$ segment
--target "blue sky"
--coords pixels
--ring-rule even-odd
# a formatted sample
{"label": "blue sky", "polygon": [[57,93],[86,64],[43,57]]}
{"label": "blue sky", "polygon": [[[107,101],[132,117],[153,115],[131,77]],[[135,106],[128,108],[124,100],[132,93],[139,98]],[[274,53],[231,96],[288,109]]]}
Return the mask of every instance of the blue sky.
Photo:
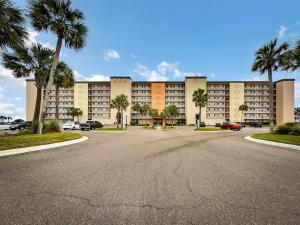
{"label": "blue sky", "polygon": [[[294,0],[273,0],[271,5],[269,0],[256,0],[242,1],[234,0],[222,1],[212,0],[208,1],[192,0],[181,1],[161,0],[142,1],[138,0],[100,0],[94,1],[74,0],[73,5],[84,12],[89,30],[89,35],[86,47],[78,52],[68,49],[63,49],[61,59],[68,63],[75,72],[77,79],[87,79],[98,80],[107,79],[111,75],[131,75],[134,80],[183,80],[185,75],[206,75],[209,80],[251,80],[266,79],[266,77],[250,71],[255,50],[271,39],[279,37],[281,41],[288,41],[292,44],[300,38],[300,18],[299,13],[300,1]],[[23,80],[16,80],[12,78],[10,72],[0,66],[0,114],[6,113],[18,117],[25,117],[25,89]],[[56,38],[51,34],[35,32],[28,24],[31,36],[30,41],[39,41],[48,46],[55,46]],[[297,79],[296,103],[299,107],[299,94],[300,82],[299,72],[292,73],[274,73],[274,79],[287,78],[292,77]],[[16,4],[23,8],[27,5],[25,0],[16,0]]]}

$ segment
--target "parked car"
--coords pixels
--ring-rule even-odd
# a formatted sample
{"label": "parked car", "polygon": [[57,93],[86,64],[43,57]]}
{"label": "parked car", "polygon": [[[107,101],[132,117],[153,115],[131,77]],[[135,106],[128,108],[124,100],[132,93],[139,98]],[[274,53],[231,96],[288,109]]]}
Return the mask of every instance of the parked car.
{"label": "parked car", "polygon": [[9,129],[12,130],[22,130],[27,128],[27,126],[26,122],[12,122]]}
{"label": "parked car", "polygon": [[74,129],[79,130],[80,128],[80,123],[78,122],[69,121],[65,123],[64,123],[61,125],[62,129],[67,130],[76,130]]}
{"label": "parked car", "polygon": [[257,127],[261,128],[262,127],[262,123],[256,122],[252,123],[249,125],[252,127]]}
{"label": "parked car", "polygon": [[90,121],[85,122],[90,125],[91,129],[103,128],[103,127],[102,123],[101,123],[97,121],[96,121],[88,120]]}
{"label": "parked car", "polygon": [[91,129],[91,128],[90,124],[86,123],[82,123],[80,126],[80,130],[85,131],[90,131]]}
{"label": "parked car", "polygon": [[240,124],[242,128],[246,127],[247,126],[243,123],[239,122],[238,124]]}
{"label": "parked car", "polygon": [[11,123],[7,122],[2,122],[4,123],[0,123],[0,130],[9,130],[10,128]]}
{"label": "parked car", "polygon": [[206,127],[206,126],[205,122],[200,122],[200,127]]}
{"label": "parked car", "polygon": [[215,127],[221,127],[222,124],[221,123],[217,123],[216,122]]}
{"label": "parked car", "polygon": [[238,130],[239,130],[243,127],[239,124],[237,123],[223,123],[221,127],[223,129]]}

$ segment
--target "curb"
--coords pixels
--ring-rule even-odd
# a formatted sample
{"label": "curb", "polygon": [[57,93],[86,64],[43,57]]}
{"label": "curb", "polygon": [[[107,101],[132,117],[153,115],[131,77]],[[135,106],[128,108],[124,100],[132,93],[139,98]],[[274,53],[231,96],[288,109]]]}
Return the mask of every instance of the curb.
{"label": "curb", "polygon": [[262,144],[273,146],[285,148],[296,150],[299,150],[300,152],[300,146],[289,144],[282,143],[270,141],[259,139],[253,138],[249,136],[247,136],[243,138],[246,139],[246,140]]}
{"label": "curb", "polygon": [[193,132],[206,133],[216,133],[229,132],[228,130],[214,131],[200,131],[192,130]]}
{"label": "curb", "polygon": [[104,131],[106,130],[102,131],[98,130],[100,131],[92,131],[90,132],[99,133],[126,133],[129,131],[125,130],[127,131]]}
{"label": "curb", "polygon": [[87,141],[89,138],[85,136],[82,137],[78,139],[62,142],[55,143],[43,145],[35,146],[31,147],[19,148],[15,149],[5,150],[0,151],[0,157],[5,156],[20,154],[25,153],[38,151],[43,150],[60,147],[66,146],[82,142]]}

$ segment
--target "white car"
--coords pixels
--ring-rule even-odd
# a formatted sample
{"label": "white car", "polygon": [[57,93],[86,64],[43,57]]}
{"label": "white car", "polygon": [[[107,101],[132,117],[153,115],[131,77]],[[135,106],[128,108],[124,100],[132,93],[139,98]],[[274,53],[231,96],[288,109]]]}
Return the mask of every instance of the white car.
{"label": "white car", "polygon": [[0,123],[0,130],[10,130],[11,123]]}
{"label": "white car", "polygon": [[62,129],[67,130],[80,130],[80,123],[78,122],[69,121],[67,122],[63,124],[62,124],[61,128],[62,126]]}

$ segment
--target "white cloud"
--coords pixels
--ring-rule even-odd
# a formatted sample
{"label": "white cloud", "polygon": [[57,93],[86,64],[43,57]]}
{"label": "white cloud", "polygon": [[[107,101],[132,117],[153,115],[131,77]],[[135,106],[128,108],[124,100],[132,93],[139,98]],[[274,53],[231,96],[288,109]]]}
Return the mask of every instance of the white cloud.
{"label": "white cloud", "polygon": [[1,115],[7,116],[11,116],[13,119],[22,118],[20,119],[25,119],[24,112],[24,108],[17,106],[9,101],[9,99],[5,97],[7,90],[1,86],[0,87],[0,111]]}
{"label": "white cloud", "polygon": [[250,78],[245,79],[248,81],[266,81],[266,78],[263,76],[258,76],[256,75]]}
{"label": "white cloud", "polygon": [[28,46],[30,46],[34,43],[38,43],[37,42],[41,44],[42,44],[43,47],[45,47],[53,49],[55,48],[49,43],[47,42],[42,42],[38,40],[39,34],[38,32],[29,28],[27,29],[28,35],[28,37],[26,41],[25,40],[25,44]]}
{"label": "white cloud", "polygon": [[178,67],[179,67],[179,63],[170,63],[166,61],[161,61],[157,66],[155,70],[152,70],[145,66],[141,64],[137,63],[136,67],[133,71],[134,73],[143,77],[150,81],[165,81],[172,77],[176,78],[188,76],[202,76],[202,74],[201,73],[197,73],[181,72]]}
{"label": "white cloud", "polygon": [[288,30],[288,28],[284,26],[280,26],[278,32],[278,36],[279,38],[283,38],[286,34],[286,33]]}
{"label": "white cloud", "polygon": [[0,65],[0,84],[3,88],[16,87],[25,87],[26,83],[24,78],[18,78],[18,79],[14,77],[12,71]]}
{"label": "white cloud", "polygon": [[134,70],[133,72],[145,78],[149,81],[165,81],[169,79],[165,76],[159,73],[158,71],[154,70],[149,70],[146,66],[139,64],[137,64],[137,66]]}
{"label": "white cloud", "polygon": [[16,97],[15,98],[16,101],[21,101],[23,99],[19,96],[18,96]]}
{"label": "white cloud", "polygon": [[120,59],[120,55],[121,55],[117,50],[113,49],[108,49],[103,52],[105,61],[115,60],[116,59]]}
{"label": "white cloud", "polygon": [[88,76],[85,76],[79,73],[78,71],[74,70],[73,71],[75,78],[76,81],[109,81],[111,77],[99,74],[92,75]]}

